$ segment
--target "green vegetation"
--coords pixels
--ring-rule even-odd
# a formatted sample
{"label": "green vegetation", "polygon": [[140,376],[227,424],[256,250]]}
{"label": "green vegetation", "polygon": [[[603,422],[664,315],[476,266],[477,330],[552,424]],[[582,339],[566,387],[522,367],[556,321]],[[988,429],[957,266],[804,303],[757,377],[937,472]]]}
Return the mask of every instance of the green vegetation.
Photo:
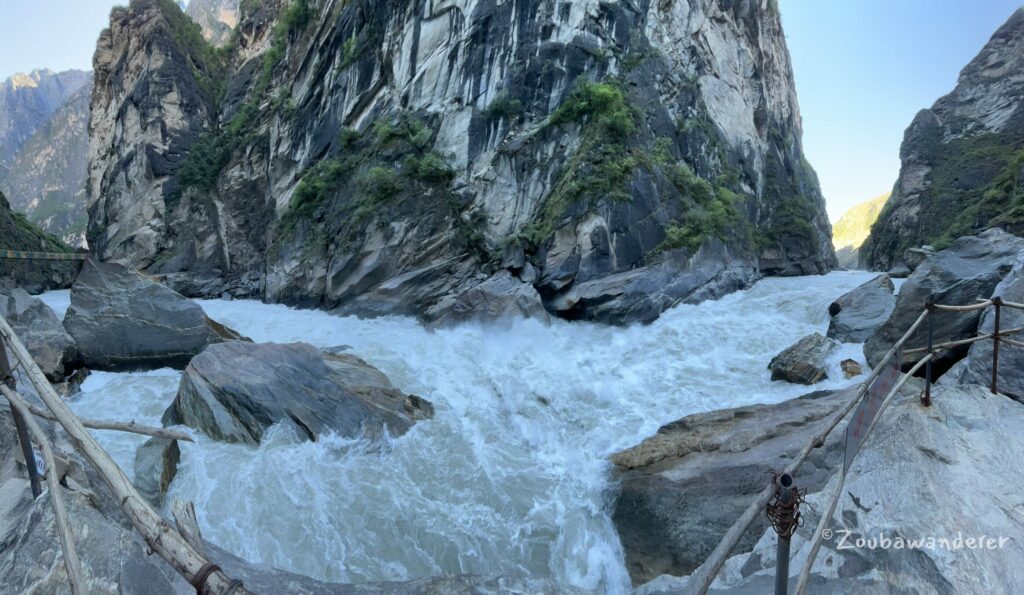
{"label": "green vegetation", "polygon": [[680,193],[695,204],[683,214],[678,223],[667,226],[665,239],[655,249],[655,253],[674,249],[685,248],[692,252],[696,251],[708,236],[713,236],[723,240],[727,238],[728,231],[738,223],[740,218],[737,207],[744,199],[723,185],[714,186],[698,176],[684,163],[677,163],[667,168],[666,174]]}
{"label": "green vegetation", "polygon": [[523,106],[521,101],[515,98],[510,97],[507,93],[500,93],[495,97],[487,108],[483,113],[488,118],[494,120],[509,119],[518,118],[523,112]]}
{"label": "green vegetation", "polygon": [[345,41],[342,50],[342,57],[340,62],[338,68],[343,70],[357,61],[363,50],[363,46],[358,35],[354,34]]}
{"label": "green vegetation", "polygon": [[552,125],[575,123],[599,127],[601,131],[620,139],[624,138],[635,131],[634,113],[627,105],[623,90],[618,85],[606,82],[602,83],[582,80],[571,95],[552,115],[549,121]]}
{"label": "green vegetation", "polygon": [[223,53],[206,41],[199,26],[185,14],[174,0],[160,0],[160,7],[172,35],[183,54],[205,100],[212,106],[217,106],[225,94],[227,77],[227,60]]}

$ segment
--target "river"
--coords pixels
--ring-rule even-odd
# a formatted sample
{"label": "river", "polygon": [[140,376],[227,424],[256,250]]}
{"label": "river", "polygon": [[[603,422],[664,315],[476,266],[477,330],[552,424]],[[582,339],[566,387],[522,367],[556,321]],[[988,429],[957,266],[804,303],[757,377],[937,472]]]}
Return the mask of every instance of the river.
{"label": "river", "polygon": [[[650,325],[619,328],[583,323],[514,320],[431,331],[408,317],[361,319],[250,301],[201,300],[207,314],[257,341],[306,342],[322,347],[342,345],[387,373],[397,387],[433,401],[437,416],[382,446],[329,436],[316,443],[298,440],[288,427],[274,427],[259,447],[214,442],[196,432],[196,444],[182,444],[182,461],[168,497],[194,501],[205,538],[247,559],[330,581],[353,582],[404,580],[445,573],[501,574],[553,579],[591,591],[617,593],[629,590],[629,579],[611,516],[614,492],[608,455],[643,440],[665,423],[695,412],[789,399],[809,391],[808,387],[770,381],[767,363],[777,353],[806,334],[827,329],[829,302],[872,277],[866,272],[837,272],[825,276],[763,280],[751,289],[698,305],[677,306]],[[139,373],[92,373],[71,405],[82,416],[156,424],[175,395],[180,374],[170,369]],[[98,439],[130,475],[140,437],[96,430]],[[848,385],[838,367],[843,358],[864,362],[860,345],[843,345],[832,358],[830,376],[814,390]],[[69,292],[51,292],[42,296],[60,315],[68,306]]]}

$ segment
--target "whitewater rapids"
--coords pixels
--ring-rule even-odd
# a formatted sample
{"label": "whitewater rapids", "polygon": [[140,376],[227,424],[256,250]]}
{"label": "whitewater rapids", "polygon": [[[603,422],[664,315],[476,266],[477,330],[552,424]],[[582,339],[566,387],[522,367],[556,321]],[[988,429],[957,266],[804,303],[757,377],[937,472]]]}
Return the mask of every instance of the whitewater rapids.
{"label": "whitewater rapids", "polygon": [[[207,314],[259,342],[308,342],[320,347],[343,345],[389,375],[396,387],[433,401],[437,415],[381,448],[329,436],[316,443],[298,440],[286,426],[274,427],[258,447],[214,442],[196,431],[196,444],[181,443],[182,461],[167,498],[194,501],[205,538],[247,559],[333,582],[399,581],[446,573],[499,574],[553,579],[591,591],[619,593],[631,588],[611,515],[614,493],[608,456],[653,434],[662,424],[696,412],[790,399],[813,389],[770,380],[768,360],[802,336],[827,329],[829,302],[872,277],[862,272],[837,272],[826,276],[763,280],[750,290],[699,305],[675,307],[651,325],[618,328],[582,323],[515,320],[430,331],[411,318],[389,317],[365,320],[248,301],[201,300]],[[71,406],[80,416],[157,424],[175,395],[180,374],[172,369],[141,373],[92,373]],[[93,432],[130,476],[136,449],[146,438],[114,432]],[[830,377],[812,390],[846,387],[838,362],[849,357],[863,364],[861,345],[844,345],[832,356]],[[62,316],[70,299],[67,291],[42,296]]]}

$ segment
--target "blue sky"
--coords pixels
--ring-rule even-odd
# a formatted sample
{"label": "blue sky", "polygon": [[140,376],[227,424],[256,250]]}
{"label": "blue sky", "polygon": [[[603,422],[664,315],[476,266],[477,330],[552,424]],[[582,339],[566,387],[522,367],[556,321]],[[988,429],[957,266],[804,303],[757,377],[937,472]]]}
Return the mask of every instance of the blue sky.
{"label": "blue sky", "polygon": [[[819,175],[833,220],[854,204],[890,190],[899,170],[898,150],[904,131],[916,112],[952,90],[960,70],[1019,5],[1022,0],[779,0],[787,41],[793,62],[804,126],[806,154]],[[71,68],[89,69],[99,30],[107,26],[110,7],[127,0],[19,0],[4,3],[0,25],[0,78],[40,66],[59,71]]]}
{"label": "blue sky", "polygon": [[833,221],[852,205],[890,191],[899,173],[899,148],[904,132],[916,113],[953,89],[960,71],[978,52],[992,35],[1021,4],[1021,0],[778,0],[796,79],[797,92],[803,118],[805,154],[818,173]]}

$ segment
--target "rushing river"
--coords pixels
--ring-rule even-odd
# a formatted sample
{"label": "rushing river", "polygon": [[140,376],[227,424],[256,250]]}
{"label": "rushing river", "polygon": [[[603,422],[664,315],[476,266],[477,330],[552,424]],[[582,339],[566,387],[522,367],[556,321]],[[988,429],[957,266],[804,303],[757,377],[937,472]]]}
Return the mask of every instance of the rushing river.
{"label": "rushing river", "polygon": [[[391,317],[365,320],[250,301],[201,301],[208,314],[257,341],[304,341],[322,347],[350,344],[353,352],[386,372],[397,387],[433,401],[437,415],[382,448],[329,436],[317,443],[298,440],[287,427],[274,428],[259,447],[217,443],[196,432],[196,444],[182,444],[182,461],[168,497],[194,501],[205,537],[246,558],[329,581],[352,582],[403,580],[447,573],[544,577],[598,592],[624,592],[630,587],[622,552],[610,515],[614,493],[607,455],[643,440],[664,423],[695,412],[789,399],[809,391],[806,387],[770,381],[767,364],[774,355],[804,335],[827,328],[829,302],[871,277],[867,273],[843,272],[821,277],[770,279],[718,301],[674,308],[651,325],[616,328],[582,323],[515,321],[431,331],[409,318]],[[176,392],[179,373],[169,369],[143,373],[93,373],[71,406],[83,416],[158,424]],[[140,437],[97,430],[96,436],[130,475]],[[845,345],[832,357],[830,378],[815,389],[845,386],[838,362],[848,357],[864,363],[860,345]],[[68,305],[68,292],[51,292],[43,298],[61,314]]]}

